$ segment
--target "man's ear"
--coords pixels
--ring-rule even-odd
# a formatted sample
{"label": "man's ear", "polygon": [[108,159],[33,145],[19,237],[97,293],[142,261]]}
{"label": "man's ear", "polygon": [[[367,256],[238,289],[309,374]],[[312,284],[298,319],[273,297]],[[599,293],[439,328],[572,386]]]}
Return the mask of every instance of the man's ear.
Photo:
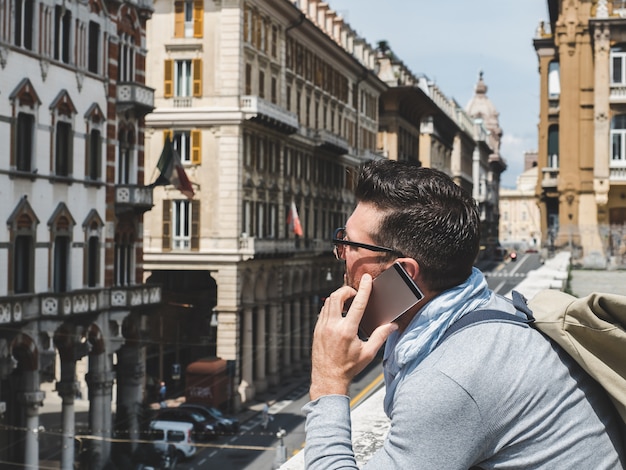
{"label": "man's ear", "polygon": [[411,258],[397,258],[396,262],[400,263],[410,277],[415,281],[418,277],[420,268],[419,264],[415,259]]}

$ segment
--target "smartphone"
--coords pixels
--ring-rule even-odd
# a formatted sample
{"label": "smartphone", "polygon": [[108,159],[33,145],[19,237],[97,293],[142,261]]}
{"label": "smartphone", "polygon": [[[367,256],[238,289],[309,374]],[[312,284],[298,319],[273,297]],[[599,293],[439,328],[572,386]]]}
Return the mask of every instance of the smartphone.
{"label": "smartphone", "polygon": [[418,303],[424,296],[418,287],[399,262],[396,262],[373,280],[371,293],[366,308],[359,326],[359,336],[364,339],[368,338],[378,326],[395,321]]}

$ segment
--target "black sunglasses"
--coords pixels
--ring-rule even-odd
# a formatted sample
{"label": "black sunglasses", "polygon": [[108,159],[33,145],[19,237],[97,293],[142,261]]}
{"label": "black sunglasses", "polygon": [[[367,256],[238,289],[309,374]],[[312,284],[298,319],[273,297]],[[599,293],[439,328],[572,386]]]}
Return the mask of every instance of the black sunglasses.
{"label": "black sunglasses", "polygon": [[334,246],[333,252],[338,260],[342,260],[344,255],[346,246],[351,246],[366,249],[372,251],[390,253],[400,257],[405,257],[402,253],[397,250],[385,247],[374,245],[356,242],[345,240],[345,227],[340,227],[335,230],[333,235],[332,242]]}

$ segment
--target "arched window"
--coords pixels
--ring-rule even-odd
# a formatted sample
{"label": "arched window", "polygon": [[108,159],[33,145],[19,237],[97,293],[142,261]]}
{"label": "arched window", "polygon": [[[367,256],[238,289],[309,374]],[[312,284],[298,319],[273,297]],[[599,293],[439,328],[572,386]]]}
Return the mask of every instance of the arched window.
{"label": "arched window", "polygon": [[60,293],[69,291],[71,288],[71,256],[72,234],[75,223],[67,207],[64,203],[60,203],[55,210],[48,222],[50,228],[51,250],[51,272],[52,288],[54,292]]}
{"label": "arched window", "polygon": [[92,209],[83,223],[84,236],[85,236],[83,272],[83,281],[86,286],[91,287],[95,287],[99,285],[101,278],[101,253],[102,245],[101,241],[104,224],[96,210]]}
{"label": "arched window", "polygon": [[32,209],[25,195],[20,201],[15,209],[7,221],[7,223],[10,233],[10,245],[9,266],[7,278],[9,283],[8,290],[16,294],[29,293],[34,292],[35,243],[36,239],[36,231],[39,221]]}

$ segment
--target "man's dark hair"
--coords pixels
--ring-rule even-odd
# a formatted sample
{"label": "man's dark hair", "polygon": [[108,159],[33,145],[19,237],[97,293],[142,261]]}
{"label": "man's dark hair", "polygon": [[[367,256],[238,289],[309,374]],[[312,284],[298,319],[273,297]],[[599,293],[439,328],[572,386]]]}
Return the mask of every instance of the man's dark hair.
{"label": "man's dark hair", "polygon": [[469,276],[479,250],[480,236],[480,220],[477,206],[472,197],[443,172],[411,163],[387,160],[378,160],[364,164],[360,169],[356,182],[355,194],[357,201],[373,205],[384,213],[378,232],[370,235],[376,244],[393,248],[418,261],[424,281],[431,290],[442,291],[464,282]]}

